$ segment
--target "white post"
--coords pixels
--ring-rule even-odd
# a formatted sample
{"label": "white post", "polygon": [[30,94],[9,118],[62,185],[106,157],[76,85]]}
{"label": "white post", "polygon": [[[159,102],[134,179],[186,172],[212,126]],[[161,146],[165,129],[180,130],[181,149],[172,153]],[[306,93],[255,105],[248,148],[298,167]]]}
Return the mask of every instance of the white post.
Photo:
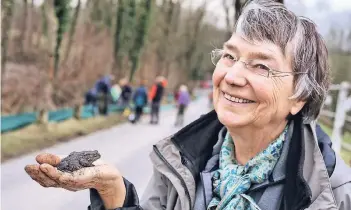
{"label": "white post", "polygon": [[350,86],[351,85],[347,82],[342,82],[340,88],[339,92],[338,97],[335,115],[333,128],[332,137],[333,148],[336,153],[340,154],[342,138],[342,130],[344,125],[347,109],[349,109],[350,108],[346,106],[350,104],[349,103],[347,98],[348,96],[348,90]]}

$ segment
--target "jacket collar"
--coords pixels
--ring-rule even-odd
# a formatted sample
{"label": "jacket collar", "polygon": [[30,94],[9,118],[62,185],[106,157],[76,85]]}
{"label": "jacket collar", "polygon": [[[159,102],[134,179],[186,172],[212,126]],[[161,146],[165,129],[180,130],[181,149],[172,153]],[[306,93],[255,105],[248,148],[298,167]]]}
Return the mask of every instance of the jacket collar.
{"label": "jacket collar", "polygon": [[188,160],[190,165],[188,167],[196,180],[199,174],[204,168],[208,159],[212,156],[213,146],[217,143],[218,139],[218,134],[223,126],[218,120],[216,112],[213,110],[207,114],[202,116],[198,119],[192,123],[188,125],[179,131],[172,137],[172,141],[180,151],[181,155]]}
{"label": "jacket collar", "polygon": [[[284,197],[285,206],[301,209],[310,205],[313,200],[321,193],[321,191],[326,189],[332,193],[327,170],[318,143],[314,124],[304,124],[301,115],[297,115],[292,118],[293,129],[290,142],[285,142],[289,144],[285,164],[285,178]],[[178,149],[182,158],[188,160],[186,165],[191,172],[195,180],[197,180],[199,173],[203,171],[208,159],[212,156],[213,149],[218,140],[218,133],[224,126],[219,122],[215,110],[201,117],[175,134],[171,139],[174,144]],[[279,171],[277,175],[281,175],[283,171]],[[320,183],[312,183],[311,180],[315,181]],[[336,162],[331,163],[335,165]]]}

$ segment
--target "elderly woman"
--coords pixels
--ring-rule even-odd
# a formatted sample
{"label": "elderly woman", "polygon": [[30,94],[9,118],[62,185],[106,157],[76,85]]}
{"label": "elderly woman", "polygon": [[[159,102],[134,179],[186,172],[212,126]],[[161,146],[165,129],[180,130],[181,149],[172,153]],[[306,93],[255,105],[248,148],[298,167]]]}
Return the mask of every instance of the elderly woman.
{"label": "elderly woman", "polygon": [[154,173],[145,192],[140,204],[134,188],[112,165],[101,164],[69,174],[57,171],[55,167],[60,160],[57,156],[50,154],[40,154],[37,158],[39,165],[26,166],[27,173],[35,180],[45,187],[59,187],[71,190],[91,189],[91,210],[112,209],[142,209],[147,210],[168,209],[184,210],[241,209],[351,209],[351,171],[331,148],[329,139],[315,123],[328,89],[329,81],[329,73],[326,47],[314,24],[309,20],[296,16],[282,5],[273,1],[251,1],[244,8],[231,38],[224,44],[223,49],[214,51],[212,59],[216,67],[213,74],[213,101],[215,110],[197,120],[172,136],[157,143],[150,156],[154,166]]}

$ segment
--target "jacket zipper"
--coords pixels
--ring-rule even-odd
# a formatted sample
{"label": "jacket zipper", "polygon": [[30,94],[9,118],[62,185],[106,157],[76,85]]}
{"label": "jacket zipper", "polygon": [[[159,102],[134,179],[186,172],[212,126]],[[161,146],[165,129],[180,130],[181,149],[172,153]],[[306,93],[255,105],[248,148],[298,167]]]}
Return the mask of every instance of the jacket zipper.
{"label": "jacket zipper", "polygon": [[175,169],[164,157],[155,145],[153,147],[155,152],[157,155],[168,167],[177,177],[181,182],[182,187],[185,189],[185,193],[188,199],[189,203],[189,210],[191,210],[191,200],[189,191],[184,180],[181,176]]}
{"label": "jacket zipper", "polygon": [[283,183],[285,180],[286,179],[283,179],[279,180],[272,182],[266,184],[258,187],[254,189],[249,191],[250,192],[254,192],[260,190],[264,188],[270,187],[275,185]]}
{"label": "jacket zipper", "polygon": [[205,206],[207,206],[206,200],[207,202],[206,197],[206,192],[204,183],[203,178],[203,176],[204,172],[202,172],[201,171],[200,176],[201,183],[203,187],[203,194]]}

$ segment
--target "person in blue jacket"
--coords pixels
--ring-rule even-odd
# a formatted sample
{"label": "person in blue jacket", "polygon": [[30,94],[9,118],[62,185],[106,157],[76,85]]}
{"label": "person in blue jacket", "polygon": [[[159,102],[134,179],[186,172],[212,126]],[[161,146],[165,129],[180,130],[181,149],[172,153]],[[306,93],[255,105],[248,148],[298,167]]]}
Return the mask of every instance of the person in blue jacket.
{"label": "person in blue jacket", "polygon": [[135,123],[138,122],[138,121],[140,118],[142,116],[144,107],[146,106],[148,101],[147,100],[147,90],[144,84],[144,82],[141,82],[139,87],[136,90],[133,97],[133,102],[135,106],[135,116],[133,121],[131,122]]}

